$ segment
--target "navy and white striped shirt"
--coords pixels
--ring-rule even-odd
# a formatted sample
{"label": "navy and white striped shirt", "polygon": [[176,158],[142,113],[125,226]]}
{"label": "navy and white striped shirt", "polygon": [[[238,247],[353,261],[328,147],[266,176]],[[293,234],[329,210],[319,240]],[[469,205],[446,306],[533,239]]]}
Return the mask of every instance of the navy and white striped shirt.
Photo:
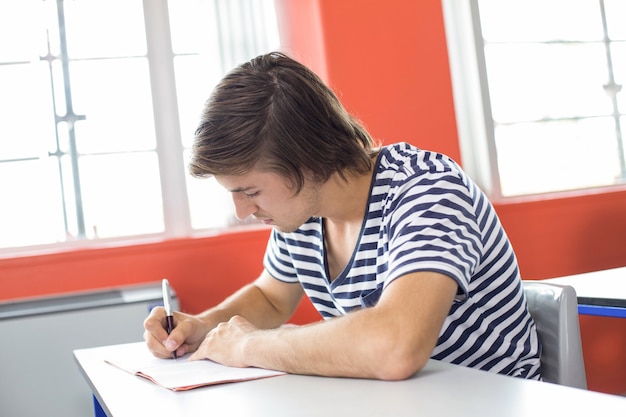
{"label": "navy and white striped shirt", "polygon": [[323,318],[340,316],[354,309],[374,306],[387,286],[395,279],[417,271],[435,271],[453,278],[458,284],[457,296],[441,330],[432,358],[466,366],[524,378],[539,379],[539,344],[535,325],[528,313],[515,254],[494,210],[487,198],[454,161],[441,154],[420,150],[406,143],[382,147],[377,160],[366,213],[356,248],[344,271],[332,281],[327,273],[323,241],[323,225],[320,218],[312,218],[293,233],[272,232],[265,255],[264,266],[273,278],[292,283],[299,282]]}

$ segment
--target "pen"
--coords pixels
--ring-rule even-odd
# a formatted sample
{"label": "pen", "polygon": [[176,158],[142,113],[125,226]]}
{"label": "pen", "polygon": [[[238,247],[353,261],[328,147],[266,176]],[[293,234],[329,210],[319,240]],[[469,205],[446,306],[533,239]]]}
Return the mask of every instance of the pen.
{"label": "pen", "polygon": [[[167,325],[166,329],[168,334],[170,334],[174,327],[174,321],[173,314],[171,306],[171,301],[170,288],[169,283],[167,279],[162,279],[162,285],[163,301],[166,317]],[[176,352],[177,351],[173,351],[172,354],[173,359],[177,359]]]}

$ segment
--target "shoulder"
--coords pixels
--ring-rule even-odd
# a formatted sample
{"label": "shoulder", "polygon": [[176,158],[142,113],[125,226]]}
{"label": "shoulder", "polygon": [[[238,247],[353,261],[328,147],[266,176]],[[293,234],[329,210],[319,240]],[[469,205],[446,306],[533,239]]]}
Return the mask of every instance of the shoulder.
{"label": "shoulder", "polygon": [[427,173],[446,172],[463,172],[456,162],[446,155],[436,152],[420,149],[408,143],[399,143],[381,148],[377,167],[379,172],[387,171],[401,173],[408,176],[418,175]]}
{"label": "shoulder", "polygon": [[460,200],[467,201],[471,200],[475,193],[471,181],[456,162],[444,154],[419,149],[407,143],[400,143],[382,148],[377,162],[375,178],[372,189],[372,198],[385,201],[389,204],[392,200],[403,199],[411,195],[410,201],[417,197],[424,198],[436,198],[428,196],[439,196],[438,200],[444,195],[457,195]]}

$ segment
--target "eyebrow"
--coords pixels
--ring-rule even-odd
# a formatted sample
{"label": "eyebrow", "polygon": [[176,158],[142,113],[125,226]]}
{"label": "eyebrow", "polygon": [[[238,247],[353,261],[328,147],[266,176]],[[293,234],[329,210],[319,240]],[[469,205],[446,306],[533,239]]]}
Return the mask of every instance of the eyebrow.
{"label": "eyebrow", "polygon": [[232,193],[242,192],[257,188],[258,187],[252,186],[249,186],[245,187],[241,187],[233,189],[227,190]]}

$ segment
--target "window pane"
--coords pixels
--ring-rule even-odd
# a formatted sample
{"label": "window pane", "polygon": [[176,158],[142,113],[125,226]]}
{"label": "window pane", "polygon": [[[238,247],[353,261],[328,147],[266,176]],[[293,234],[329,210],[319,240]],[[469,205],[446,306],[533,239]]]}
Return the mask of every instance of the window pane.
{"label": "window pane", "polygon": [[[40,0],[24,0],[22,1],[4,1],[0,2],[0,40],[0,62],[27,62],[36,60],[41,55],[45,55],[45,32],[44,27],[45,17],[43,8],[45,4]],[[8,40],[20,39],[20,42],[9,41]]]}
{"label": "window pane", "polygon": [[[217,19],[215,1],[187,0],[175,0],[168,2],[168,8],[170,20],[170,27],[172,39],[172,49],[175,54],[197,54],[201,53],[210,54],[214,57],[219,57],[220,52],[219,37],[219,31],[220,23]],[[219,67],[220,61],[214,58],[214,63]]]}
{"label": "window pane", "polygon": [[203,55],[193,55],[189,56],[177,56],[174,60],[176,79],[179,114],[181,129],[181,136],[184,148],[191,147],[193,140],[193,136],[198,124],[203,107],[211,92],[214,87],[219,81],[223,74],[221,68],[215,65],[215,61]]}
{"label": "window pane", "polygon": [[0,66],[0,114],[4,115],[0,124],[0,160],[46,156],[49,144],[48,138],[54,137],[54,114],[47,65],[39,63],[25,64]]}
{"label": "window pane", "polygon": [[[616,83],[622,86],[621,90],[617,94],[618,104],[621,114],[626,114],[626,42],[620,42],[611,44],[612,59],[614,68],[613,72]],[[626,128],[623,124],[621,128]]]}
{"label": "window pane", "polygon": [[78,150],[83,153],[132,151],[154,149],[155,145],[155,136],[151,97],[149,72],[146,59],[139,58],[135,59],[116,59],[73,62],[70,69],[75,113],[86,116],[86,120],[76,124]]}
{"label": "window pane", "polygon": [[[184,148],[188,149],[192,145],[193,137],[202,109],[212,90],[224,74],[235,66],[260,54],[279,49],[279,39],[273,0],[250,1],[246,0],[217,0],[207,1],[187,0],[183,1],[176,0],[168,2],[169,7],[173,49],[177,55],[174,60],[181,138]],[[193,229],[218,228],[241,224],[235,217],[230,195],[212,179],[195,179],[186,174],[187,190],[189,198],[191,223]],[[184,158],[188,158],[188,150]]]}
{"label": "window pane", "polygon": [[80,173],[83,190],[83,206],[85,213],[86,232],[88,237],[111,237],[155,233],[164,231],[161,193],[157,158],[155,153],[145,153],[91,156],[80,157]]}
{"label": "window pane", "polygon": [[607,22],[609,37],[613,40],[626,40],[626,2],[623,0],[604,0],[605,4],[605,8],[607,15]]}
{"label": "window pane", "polygon": [[496,144],[498,151],[498,159],[503,196],[508,196],[539,193],[614,184],[620,173],[614,122],[611,118],[596,118],[574,122],[570,121],[518,124],[496,128]]}
{"label": "window pane", "polygon": [[2,200],[0,207],[0,247],[13,247],[52,243],[65,240],[62,206],[59,196],[58,168],[54,163],[55,158],[9,163],[0,163],[0,193]]}
{"label": "window pane", "polygon": [[[622,116],[619,120],[620,120],[621,129],[622,151],[623,151],[622,155],[623,167],[626,168],[626,133],[625,135],[626,127],[626,116]],[[621,181],[622,183],[626,183],[626,172],[623,172],[621,177]]]}
{"label": "window pane", "polygon": [[51,72],[50,81],[50,87],[53,91],[55,107],[58,115],[61,116],[66,113],[67,103],[65,80],[63,64],[59,59],[53,59],[49,66]]}
{"label": "window pane", "polygon": [[487,70],[493,117],[497,122],[526,121],[565,117],[607,115],[612,112],[612,105],[603,88],[608,78],[604,48],[602,44],[499,44],[485,46]]}
{"label": "window pane", "polygon": [[213,229],[227,227],[235,227],[245,225],[261,225],[262,223],[251,216],[241,221],[236,217],[231,194],[227,191],[213,178],[207,178],[199,179],[187,176],[187,187],[189,192],[190,204],[195,209],[191,211],[191,220],[193,229]]}
{"label": "window pane", "polygon": [[488,42],[551,41],[557,40],[580,41],[602,40],[603,36],[598,0],[523,0],[480,0],[479,3],[483,36]]}
{"label": "window pane", "polygon": [[66,16],[65,20],[67,33],[68,53],[71,58],[110,57],[146,55],[146,47],[142,0],[91,0],[89,1],[63,1]]}
{"label": "window pane", "polygon": [[68,154],[60,156],[60,187],[62,190],[62,194],[64,201],[64,206],[66,221],[66,233],[69,238],[83,238],[79,232],[78,215],[78,206],[82,207],[82,203],[78,204],[77,199],[78,196],[75,192],[77,185],[75,179],[80,180],[75,175],[72,162]]}
{"label": "window pane", "polygon": [[214,178],[202,179],[194,178],[188,175],[187,178],[187,185],[191,207],[195,208],[191,212],[191,221],[193,229],[201,229],[220,228],[229,225],[235,224],[237,220],[234,214],[234,208],[230,194],[222,187],[218,184]]}

